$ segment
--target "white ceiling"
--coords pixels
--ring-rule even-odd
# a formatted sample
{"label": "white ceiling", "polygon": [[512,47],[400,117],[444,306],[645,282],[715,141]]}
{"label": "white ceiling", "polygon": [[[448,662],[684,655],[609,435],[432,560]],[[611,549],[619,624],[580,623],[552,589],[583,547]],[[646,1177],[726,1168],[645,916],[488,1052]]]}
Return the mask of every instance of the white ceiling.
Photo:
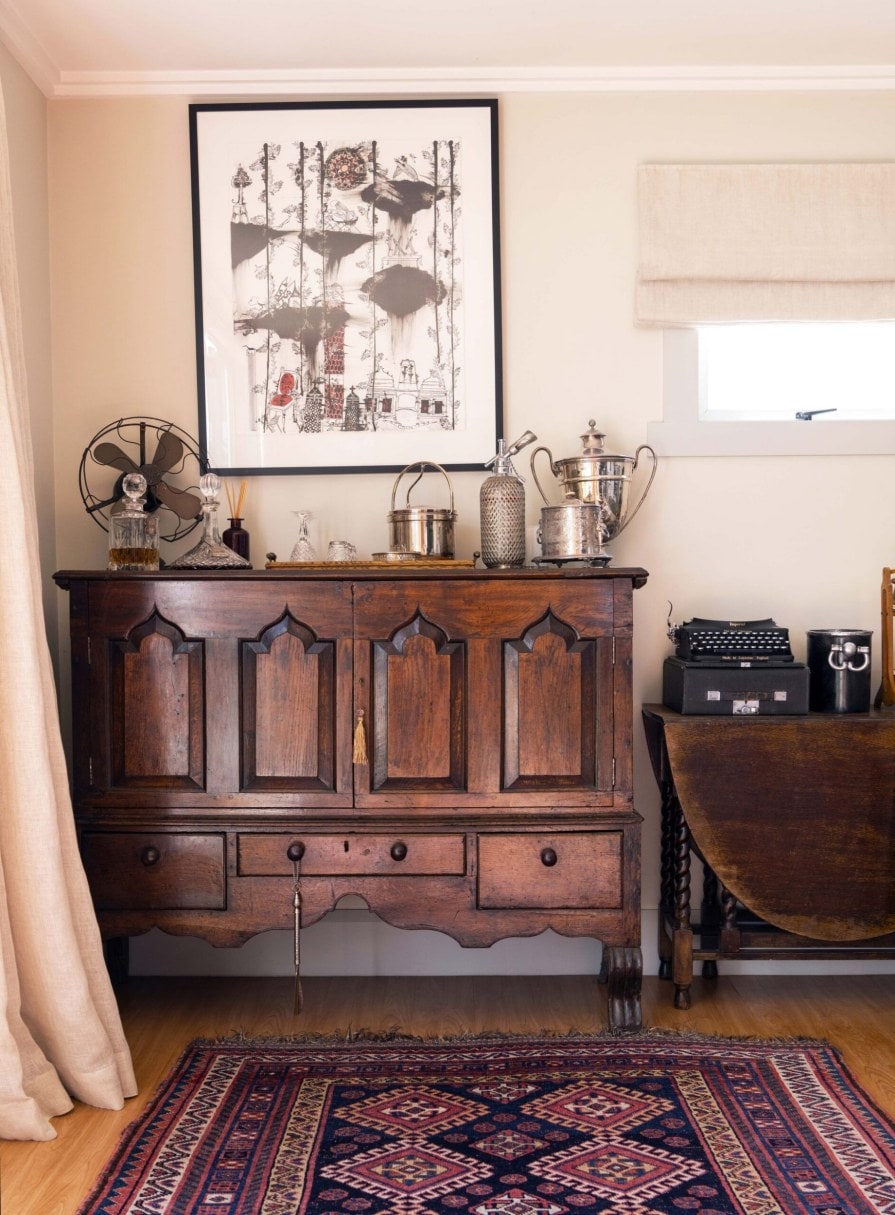
{"label": "white ceiling", "polygon": [[373,87],[379,92],[415,86],[578,87],[652,87],[663,80],[679,87],[755,87],[755,81],[784,81],[784,87],[893,87],[895,58],[895,3],[891,0],[441,0],[315,0],[19,0],[0,0],[0,37],[49,97],[113,92],[159,92],[258,91],[311,84],[320,92]]}

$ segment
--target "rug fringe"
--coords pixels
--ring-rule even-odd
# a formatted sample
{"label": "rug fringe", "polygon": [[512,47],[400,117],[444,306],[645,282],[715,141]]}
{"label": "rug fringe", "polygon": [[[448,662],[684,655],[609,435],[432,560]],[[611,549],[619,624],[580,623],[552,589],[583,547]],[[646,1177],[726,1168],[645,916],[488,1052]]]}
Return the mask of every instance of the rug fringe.
{"label": "rug fringe", "polygon": [[190,1045],[196,1046],[220,1046],[228,1044],[243,1046],[270,1046],[280,1043],[288,1045],[333,1045],[353,1043],[412,1043],[416,1045],[443,1045],[493,1041],[507,1044],[540,1041],[629,1044],[634,1048],[639,1043],[660,1042],[679,1042],[683,1045],[692,1044],[810,1047],[832,1050],[838,1055],[840,1051],[827,1040],[795,1035],[760,1036],[756,1035],[727,1036],[689,1030],[684,1031],[662,1027],[645,1027],[634,1032],[606,1030],[592,1033],[575,1029],[566,1030],[542,1029],[528,1033],[494,1030],[458,1032],[447,1034],[417,1034],[405,1032],[398,1025],[386,1030],[374,1030],[363,1027],[355,1028],[349,1025],[344,1031],[317,1032],[283,1035],[252,1035],[239,1030],[213,1038],[197,1038]]}

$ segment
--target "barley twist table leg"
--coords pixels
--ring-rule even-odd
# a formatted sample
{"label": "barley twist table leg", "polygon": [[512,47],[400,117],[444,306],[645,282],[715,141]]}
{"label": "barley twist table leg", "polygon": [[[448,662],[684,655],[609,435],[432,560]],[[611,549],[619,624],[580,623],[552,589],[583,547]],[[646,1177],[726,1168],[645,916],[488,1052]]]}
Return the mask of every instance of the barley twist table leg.
{"label": "barley twist table leg", "polygon": [[690,1007],[690,987],[692,982],[693,962],[692,930],[690,922],[690,830],[678,803],[676,816],[674,881],[675,897],[675,920],[673,934],[673,979],[675,986],[674,1007],[685,1010]]}

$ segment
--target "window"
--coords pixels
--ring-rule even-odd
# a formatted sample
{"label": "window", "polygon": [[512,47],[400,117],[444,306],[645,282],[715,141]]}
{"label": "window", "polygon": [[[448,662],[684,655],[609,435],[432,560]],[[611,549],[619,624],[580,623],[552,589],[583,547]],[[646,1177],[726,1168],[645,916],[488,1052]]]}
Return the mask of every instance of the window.
{"label": "window", "polygon": [[833,422],[895,419],[895,321],[886,322],[749,324],[704,326],[697,329],[700,391],[699,418],[716,421],[771,421],[804,420]]}
{"label": "window", "polygon": [[[738,324],[665,330],[663,342],[663,420],[648,427],[648,441],[660,455],[822,455],[895,454],[895,322]],[[810,420],[798,420],[795,415],[828,408],[837,412],[816,415]]]}
{"label": "window", "polygon": [[[651,164],[638,167],[639,253],[634,315],[638,325],[664,329],[664,420],[650,428],[650,442],[660,454],[895,454],[895,423],[891,320],[895,315],[895,163],[889,162],[754,164]],[[823,408],[837,410],[802,421],[794,416]]]}

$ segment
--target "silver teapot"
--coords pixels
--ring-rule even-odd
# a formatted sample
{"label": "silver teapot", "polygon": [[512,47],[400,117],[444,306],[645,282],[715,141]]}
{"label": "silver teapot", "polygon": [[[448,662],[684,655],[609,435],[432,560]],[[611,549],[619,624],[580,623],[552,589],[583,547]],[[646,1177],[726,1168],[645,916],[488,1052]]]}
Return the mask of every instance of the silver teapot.
{"label": "silver teapot", "polygon": [[[583,450],[576,456],[555,461],[548,447],[539,446],[532,452],[530,464],[533,478],[545,503],[549,508],[549,501],[539,481],[535,467],[535,459],[539,452],[545,452],[549,458],[551,472],[561,483],[564,502],[576,501],[598,506],[603,541],[611,541],[627,526],[641,506],[652,484],[657,469],[657,458],[653,449],[645,444],[640,445],[632,456],[606,454],[603,447],[604,434],[596,429],[595,419],[588,422],[588,430],[581,437]],[[628,510],[629,487],[640,460],[641,453],[648,453],[651,463],[648,479],[633,509]]]}

